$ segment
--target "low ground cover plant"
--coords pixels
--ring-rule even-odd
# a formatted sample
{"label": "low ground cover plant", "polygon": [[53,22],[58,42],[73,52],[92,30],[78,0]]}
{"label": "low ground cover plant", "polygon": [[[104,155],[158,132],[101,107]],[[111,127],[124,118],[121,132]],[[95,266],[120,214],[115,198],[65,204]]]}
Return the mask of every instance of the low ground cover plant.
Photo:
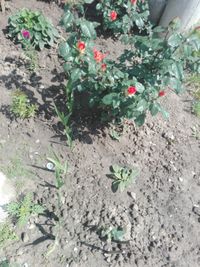
{"label": "low ground cover plant", "polygon": [[22,31],[28,31],[27,36],[27,38],[29,34],[31,45],[36,48],[41,50],[46,46],[53,46],[59,36],[59,34],[57,30],[49,19],[45,17],[42,13],[38,11],[34,11],[27,9],[21,9],[15,14],[9,17],[8,26],[9,36],[18,42],[22,42],[23,44],[23,40],[24,36],[22,36]]}
{"label": "low ground cover plant", "polygon": [[29,98],[28,100],[28,96],[25,93],[20,90],[16,90],[12,95],[12,98],[11,111],[15,116],[20,118],[23,119],[29,118],[34,116],[37,110],[37,106],[35,104],[31,104]]}
{"label": "low ground cover plant", "polygon": [[13,230],[9,225],[8,222],[4,222],[6,223],[0,223],[0,248],[2,248],[10,241],[18,240],[18,238],[14,231]]}

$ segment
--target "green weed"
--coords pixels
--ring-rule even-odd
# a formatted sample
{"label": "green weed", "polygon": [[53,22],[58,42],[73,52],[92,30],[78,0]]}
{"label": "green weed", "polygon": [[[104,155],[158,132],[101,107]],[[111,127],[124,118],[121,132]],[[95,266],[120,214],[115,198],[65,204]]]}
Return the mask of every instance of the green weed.
{"label": "green weed", "polygon": [[29,218],[33,215],[35,215],[40,214],[44,212],[44,208],[41,205],[33,203],[33,195],[30,193],[25,196],[24,197],[21,201],[17,202],[12,202],[7,205],[6,209],[9,214],[10,215],[15,219],[16,219],[19,226],[22,226],[26,224]]}
{"label": "green weed", "polygon": [[133,183],[133,181],[138,174],[139,174],[138,170],[134,169],[130,169],[125,167],[121,167],[117,165],[112,165],[110,168],[111,174],[111,178],[115,180],[112,183],[112,191],[115,192],[119,189],[121,192],[124,191],[125,188],[129,186],[132,181]]}
{"label": "green weed", "polygon": [[12,95],[12,98],[11,111],[15,116],[20,118],[22,119],[31,118],[29,117],[34,117],[37,109],[37,106],[34,104],[30,104],[30,102],[26,94],[20,90],[16,90]]}

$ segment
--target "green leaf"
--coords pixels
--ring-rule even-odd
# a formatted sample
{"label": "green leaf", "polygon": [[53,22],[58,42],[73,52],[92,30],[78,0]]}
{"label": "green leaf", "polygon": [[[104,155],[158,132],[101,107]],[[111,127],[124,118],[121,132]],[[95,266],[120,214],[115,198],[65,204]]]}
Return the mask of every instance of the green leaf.
{"label": "green leaf", "polygon": [[86,21],[84,20],[80,22],[80,24],[81,30],[84,36],[91,39],[95,39],[96,37],[96,32],[92,22]]}
{"label": "green leaf", "polygon": [[122,168],[120,166],[116,165],[112,165],[111,167],[111,171],[114,173],[118,173],[122,171],[121,170]]}
{"label": "green leaf", "polygon": [[39,42],[39,48],[41,51],[44,47],[45,45],[45,42],[41,40]]}
{"label": "green leaf", "polygon": [[58,51],[61,57],[63,57],[66,61],[70,55],[70,47],[67,42],[63,42],[59,45],[59,49]]}
{"label": "green leaf", "polygon": [[137,92],[142,93],[143,92],[145,88],[144,87],[141,83],[137,82],[135,83],[137,84],[135,84]]}
{"label": "green leaf", "polygon": [[172,35],[171,35],[168,40],[168,44],[173,47],[176,47],[180,45],[182,41],[181,35],[177,33],[176,33]]}
{"label": "green leaf", "polygon": [[72,83],[76,82],[81,76],[82,73],[81,69],[77,68],[78,69],[74,69],[71,73],[71,78],[70,76]]}
{"label": "green leaf", "polygon": [[160,106],[159,110],[164,118],[167,119],[169,119],[169,113],[161,106]]}
{"label": "green leaf", "polygon": [[183,71],[183,67],[181,63],[179,62],[175,62],[169,67],[170,69],[169,71],[171,75],[176,77],[178,80],[182,80],[184,78]]}
{"label": "green leaf", "polygon": [[118,94],[116,93],[111,93],[103,97],[102,101],[104,105],[109,105],[113,104],[113,101],[117,99],[118,99]]}
{"label": "green leaf", "polygon": [[84,3],[89,4],[90,4],[95,0],[84,0]]}
{"label": "green leaf", "polygon": [[100,4],[99,2],[96,6],[96,10],[101,10],[102,6],[101,2]]}
{"label": "green leaf", "polygon": [[63,24],[66,29],[70,27],[74,18],[73,15],[70,10],[67,10],[61,20],[61,24]]}
{"label": "green leaf", "polygon": [[120,182],[118,179],[117,181],[113,181],[112,184],[111,188],[113,192],[113,193],[117,192]]}
{"label": "green leaf", "polygon": [[119,229],[115,228],[114,229],[113,228],[111,232],[113,240],[118,241],[124,240],[123,239],[123,237],[125,233],[123,229]]}
{"label": "green leaf", "polygon": [[137,111],[142,112],[143,112],[147,109],[149,105],[147,101],[145,99],[141,99],[138,103],[137,106]]}
{"label": "green leaf", "polygon": [[64,63],[63,66],[64,71],[67,72],[71,69],[71,64],[67,63]]}
{"label": "green leaf", "polygon": [[135,120],[136,125],[140,127],[141,126],[144,124],[146,116],[146,114],[142,114],[138,116]]}
{"label": "green leaf", "polygon": [[123,192],[126,187],[126,182],[124,181],[120,181],[119,185],[118,186],[118,190],[119,188],[120,192]]}
{"label": "green leaf", "polygon": [[150,111],[152,116],[153,116],[157,115],[160,109],[160,107],[158,103],[152,103],[150,106]]}

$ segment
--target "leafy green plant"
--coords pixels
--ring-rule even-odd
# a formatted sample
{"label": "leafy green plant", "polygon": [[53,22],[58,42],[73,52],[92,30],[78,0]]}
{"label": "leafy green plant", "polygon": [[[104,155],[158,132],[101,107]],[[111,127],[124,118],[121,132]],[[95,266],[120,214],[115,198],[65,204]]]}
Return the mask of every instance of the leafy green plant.
{"label": "leafy green plant", "polygon": [[23,40],[22,31],[25,30],[29,31],[31,36],[30,41],[33,47],[38,48],[41,50],[46,46],[53,46],[54,44],[57,40],[59,36],[59,34],[57,30],[49,19],[44,16],[41,12],[37,11],[32,11],[28,9],[23,9],[21,10],[20,10],[15,14],[9,17],[8,24],[9,36],[17,41],[22,42],[23,42]]}
{"label": "leafy green plant", "polygon": [[22,226],[26,224],[31,216],[40,214],[44,212],[44,208],[40,205],[33,202],[33,195],[30,193],[24,196],[24,198],[20,201],[16,202],[12,202],[7,205],[6,209],[10,216],[11,215],[16,220],[19,226]]}
{"label": "leafy green plant", "polygon": [[1,223],[0,226],[0,248],[4,247],[7,243],[7,242],[11,241],[18,240],[18,238],[14,231],[11,229],[8,223],[8,222],[4,223]]}
{"label": "leafy green plant", "polygon": [[113,192],[115,192],[119,189],[121,192],[133,182],[136,177],[139,173],[138,170],[134,169],[130,169],[125,167],[121,167],[117,165],[112,165],[110,169],[111,173],[111,178],[115,180],[112,183],[112,188]]}
{"label": "leafy green plant", "polygon": [[148,29],[147,28],[149,24],[148,20],[149,14],[149,10],[148,1],[140,0],[103,0],[98,3],[97,2],[96,8],[99,14],[103,18],[103,22],[102,23],[105,29],[110,29],[113,33],[128,34],[130,33],[134,26],[135,27],[136,27],[140,30]]}
{"label": "leafy green plant", "polygon": [[30,102],[26,94],[20,90],[16,90],[12,95],[12,98],[11,111],[15,116],[20,118],[22,119],[31,118],[29,117],[34,117],[37,109],[37,106],[34,104],[30,104]]}

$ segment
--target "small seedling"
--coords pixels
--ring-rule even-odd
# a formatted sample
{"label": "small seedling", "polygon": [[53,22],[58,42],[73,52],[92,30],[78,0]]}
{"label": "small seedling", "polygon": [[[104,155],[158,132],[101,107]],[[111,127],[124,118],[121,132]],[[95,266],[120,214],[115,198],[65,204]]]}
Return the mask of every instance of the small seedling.
{"label": "small seedling", "polygon": [[11,241],[18,240],[18,237],[17,236],[11,228],[10,228],[8,223],[1,223],[0,226],[0,248],[4,247],[8,241]]}
{"label": "small seedling", "polygon": [[44,208],[41,205],[33,203],[33,195],[30,193],[28,193],[21,201],[17,202],[12,202],[7,205],[6,209],[9,215],[11,215],[17,222],[19,226],[22,226],[26,224],[29,218],[33,215],[35,215],[40,214],[44,212]]}
{"label": "small seedling", "polygon": [[139,173],[138,170],[134,169],[130,169],[125,167],[121,167],[117,165],[112,165],[110,168],[112,174],[111,175],[112,179],[114,179],[114,181],[112,183],[112,188],[113,192],[115,192],[119,189],[122,192],[132,182]]}
{"label": "small seedling", "polygon": [[63,175],[66,175],[68,169],[68,165],[66,161],[63,165],[61,162],[59,158],[56,154],[57,153],[53,152],[53,158],[47,158],[48,160],[54,164],[55,168],[56,187],[58,189],[60,189],[64,184],[64,182],[62,178]]}
{"label": "small seedling", "polygon": [[124,228],[118,227],[103,227],[99,229],[98,232],[101,239],[105,239],[109,242],[114,241],[122,241],[125,233],[126,232],[122,229]]}
{"label": "small seedling", "polygon": [[56,196],[57,194],[56,209],[56,215],[58,219],[56,222],[53,230],[55,237],[54,243],[50,246],[48,250],[45,254],[44,256],[47,257],[52,253],[59,244],[59,240],[61,232],[61,228],[63,225],[62,216],[61,218],[62,203],[62,199],[61,201],[62,195],[61,188],[63,187],[64,183],[64,178],[68,170],[68,166],[67,162],[62,163],[58,156],[57,156],[55,152],[53,152],[53,158],[46,158],[52,163],[53,163],[55,171],[55,182],[57,191]]}
{"label": "small seedling", "polygon": [[64,112],[60,112],[56,106],[55,105],[55,110],[57,115],[61,122],[64,127],[64,133],[66,137],[67,141],[67,144],[71,149],[72,145],[72,128],[70,122],[71,117],[71,113],[70,113],[67,115],[64,114]]}
{"label": "small seedling", "polygon": [[20,118],[22,119],[31,118],[29,117],[34,117],[37,109],[37,106],[34,104],[30,104],[30,101],[25,93],[20,90],[16,90],[12,95],[12,98],[11,111],[15,116]]}
{"label": "small seedling", "polygon": [[197,126],[196,128],[195,126],[191,128],[192,132],[192,137],[197,138],[195,139],[200,140],[200,129],[196,129],[199,127]]}

